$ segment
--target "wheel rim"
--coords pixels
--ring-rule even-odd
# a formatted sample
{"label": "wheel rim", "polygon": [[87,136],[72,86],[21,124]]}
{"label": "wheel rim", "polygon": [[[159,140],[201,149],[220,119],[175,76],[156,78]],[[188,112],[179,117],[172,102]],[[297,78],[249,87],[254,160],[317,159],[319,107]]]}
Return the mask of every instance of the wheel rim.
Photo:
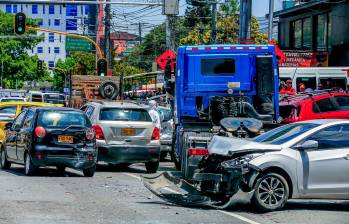
{"label": "wheel rim", "polygon": [[1,167],[4,167],[5,163],[5,155],[4,150],[1,150],[1,156],[0,154],[1,158]]}
{"label": "wheel rim", "polygon": [[279,204],[284,200],[285,192],[285,187],[284,185],[278,178],[274,177],[267,177],[261,181],[258,187],[258,193],[260,201],[264,203],[265,205],[270,206],[275,206]]}

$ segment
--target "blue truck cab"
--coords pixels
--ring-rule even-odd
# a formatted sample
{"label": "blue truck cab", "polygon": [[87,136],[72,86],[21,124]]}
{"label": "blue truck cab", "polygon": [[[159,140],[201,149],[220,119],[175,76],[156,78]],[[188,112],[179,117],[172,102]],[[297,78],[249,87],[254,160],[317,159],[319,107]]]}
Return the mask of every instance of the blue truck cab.
{"label": "blue truck cab", "polygon": [[[187,169],[189,156],[203,153],[211,137],[215,134],[240,137],[252,137],[262,130],[262,126],[277,123],[279,118],[278,95],[278,69],[274,46],[270,45],[207,45],[205,46],[187,46],[179,47],[176,62],[174,105],[175,125],[173,151],[173,158],[177,168],[182,169]],[[182,166],[183,162],[187,164]]]}

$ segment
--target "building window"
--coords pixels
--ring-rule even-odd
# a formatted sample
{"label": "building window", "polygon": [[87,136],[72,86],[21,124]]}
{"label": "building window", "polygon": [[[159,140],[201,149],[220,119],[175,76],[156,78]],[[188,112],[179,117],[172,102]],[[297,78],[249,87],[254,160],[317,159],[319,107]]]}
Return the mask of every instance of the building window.
{"label": "building window", "polygon": [[59,37],[59,41],[62,42],[62,35],[60,33]]}
{"label": "building window", "polygon": [[49,14],[54,14],[55,12],[55,6],[53,5],[49,5]]}
{"label": "building window", "polygon": [[54,25],[57,26],[61,25],[60,24],[60,19],[55,19],[54,21]]}
{"label": "building window", "polygon": [[54,66],[54,61],[49,61],[48,64],[49,67],[54,67],[55,65]]}
{"label": "building window", "polygon": [[312,47],[312,25],[311,18],[309,17],[307,18],[306,18],[294,21],[291,24],[291,47],[297,49],[311,49]]}
{"label": "building window", "polygon": [[85,15],[88,15],[90,11],[90,7],[91,6],[87,5],[85,7]]}
{"label": "building window", "polygon": [[43,53],[43,47],[38,47],[37,49],[37,53]]}
{"label": "building window", "polygon": [[76,32],[77,28],[77,19],[66,19],[66,29],[67,31],[71,30],[69,31],[75,30]]}
{"label": "building window", "polygon": [[305,49],[312,49],[312,25],[311,21],[312,21],[310,17],[308,18],[303,19],[302,23],[302,32],[303,36],[302,41],[302,48]]}
{"label": "building window", "polygon": [[42,26],[43,24],[43,19],[37,19],[38,21],[38,26]]}
{"label": "building window", "polygon": [[49,46],[48,48],[48,52],[50,55],[51,51],[51,48]]}
{"label": "building window", "polygon": [[32,5],[32,14],[38,14],[38,5]]}
{"label": "building window", "polygon": [[328,28],[330,27],[328,18],[328,14],[321,14],[316,17],[316,50],[321,51],[327,51],[328,49],[328,44],[330,36],[329,34],[329,30]]}
{"label": "building window", "polygon": [[54,47],[54,53],[59,54],[60,52],[60,48],[58,47]]}
{"label": "building window", "polygon": [[62,14],[62,6],[60,4],[59,8],[60,10],[60,14]]}
{"label": "building window", "polygon": [[15,5],[17,4],[13,5],[13,13],[17,13],[17,5]]}
{"label": "building window", "polygon": [[49,33],[49,42],[54,42],[54,33]]}
{"label": "building window", "polygon": [[45,5],[42,5],[42,13],[45,14]]}
{"label": "building window", "polygon": [[67,5],[66,8],[66,16],[77,16],[77,5]]}
{"label": "building window", "polygon": [[52,20],[48,19],[48,26],[51,26],[51,21]]}
{"label": "building window", "polygon": [[6,7],[6,13],[12,13],[12,8],[11,4],[7,4]]}
{"label": "building window", "polygon": [[23,12],[23,5],[21,3],[21,6],[20,4],[21,12]]}

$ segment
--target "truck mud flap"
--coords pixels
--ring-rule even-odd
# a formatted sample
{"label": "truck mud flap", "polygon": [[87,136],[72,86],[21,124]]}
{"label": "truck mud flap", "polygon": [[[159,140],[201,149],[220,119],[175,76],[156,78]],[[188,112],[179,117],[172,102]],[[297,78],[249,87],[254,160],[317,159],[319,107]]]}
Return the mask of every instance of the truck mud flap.
{"label": "truck mud flap", "polygon": [[234,196],[230,197],[223,201],[213,201],[210,197],[206,196],[194,186],[184,180],[180,178],[182,172],[164,172],[164,173],[152,175],[143,175],[142,180],[146,188],[159,197],[165,201],[175,204],[187,207],[208,207],[220,209],[224,209],[234,204]]}

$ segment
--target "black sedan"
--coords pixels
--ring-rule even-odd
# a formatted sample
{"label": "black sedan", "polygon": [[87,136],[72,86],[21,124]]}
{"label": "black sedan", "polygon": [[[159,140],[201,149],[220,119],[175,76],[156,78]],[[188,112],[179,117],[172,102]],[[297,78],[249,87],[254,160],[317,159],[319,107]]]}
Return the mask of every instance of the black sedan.
{"label": "black sedan", "polygon": [[94,175],[96,167],[96,146],[95,133],[92,128],[90,121],[82,111],[67,108],[47,107],[42,107],[38,108],[30,108],[22,111],[12,123],[5,124],[6,136],[4,147],[1,147],[0,160],[0,165],[2,169],[10,169],[11,163],[22,164],[25,166],[25,175],[33,175],[39,167],[52,166],[56,166],[59,172],[63,173],[66,167],[82,170],[85,176],[90,177]]}

